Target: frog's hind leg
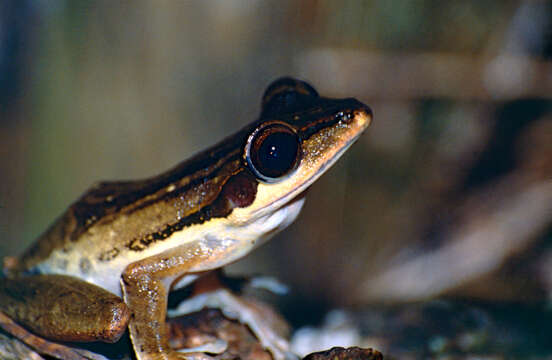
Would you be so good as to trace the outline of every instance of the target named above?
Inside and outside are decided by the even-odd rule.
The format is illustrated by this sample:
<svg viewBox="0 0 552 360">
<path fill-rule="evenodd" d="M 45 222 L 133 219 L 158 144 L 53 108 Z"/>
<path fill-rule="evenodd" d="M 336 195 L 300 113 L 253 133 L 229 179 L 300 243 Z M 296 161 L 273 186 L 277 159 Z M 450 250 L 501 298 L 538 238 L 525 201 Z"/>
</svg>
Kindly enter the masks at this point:
<svg viewBox="0 0 552 360">
<path fill-rule="evenodd" d="M 69 341 L 88 342 L 93 341 L 116 342 L 126 330 L 130 315 L 128 308 L 121 298 L 97 286 L 69 276 L 59 275 L 35 275 L 11 278 L 0 278 L 0 310 L 3 314 L 2 327 L 15 336 L 22 334 L 23 338 L 33 339 L 12 325 L 19 324 L 33 333 L 45 338 L 56 341 Z M 35 347 L 38 342 L 34 341 L 31 345 Z M 42 351 L 43 347 L 39 345 L 38 349 Z"/>
<path fill-rule="evenodd" d="M 86 350 L 72 348 L 61 344 L 48 341 L 31 333 L 16 323 L 4 313 L 0 311 L 0 328 L 30 347 L 40 354 L 48 355 L 54 358 L 68 360 L 108 360 L 104 356 L 90 352 Z"/>
</svg>

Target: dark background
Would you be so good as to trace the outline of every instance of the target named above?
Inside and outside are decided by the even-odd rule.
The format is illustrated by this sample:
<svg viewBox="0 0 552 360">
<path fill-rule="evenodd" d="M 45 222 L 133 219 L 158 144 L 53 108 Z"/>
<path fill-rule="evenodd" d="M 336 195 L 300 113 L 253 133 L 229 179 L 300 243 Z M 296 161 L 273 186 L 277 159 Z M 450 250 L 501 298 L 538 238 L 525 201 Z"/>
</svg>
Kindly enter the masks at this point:
<svg viewBox="0 0 552 360">
<path fill-rule="evenodd" d="M 271 242 L 231 268 L 232 273 L 259 273 L 276 276 L 292 287 L 287 313 L 314 319 L 327 310 L 339 306 L 406 303 L 440 297 L 501 303 L 543 304 L 552 290 L 552 67 L 552 3 L 545 1 L 275 1 L 3 1 L 0 7 L 0 255 L 18 254 L 88 187 L 99 180 L 130 179 L 151 176 L 170 167 L 257 118 L 263 89 L 274 79 L 287 74 L 307 80 L 325 96 L 357 98 L 371 106 L 376 116 L 370 129 L 331 171 L 312 187 L 300 219 Z"/>
</svg>

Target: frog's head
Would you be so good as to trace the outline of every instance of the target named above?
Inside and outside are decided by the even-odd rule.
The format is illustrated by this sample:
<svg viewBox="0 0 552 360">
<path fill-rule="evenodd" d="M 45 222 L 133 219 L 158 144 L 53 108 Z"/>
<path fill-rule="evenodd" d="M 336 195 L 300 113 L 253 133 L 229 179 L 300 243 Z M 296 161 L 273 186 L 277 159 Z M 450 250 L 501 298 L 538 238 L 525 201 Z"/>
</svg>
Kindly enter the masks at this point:
<svg viewBox="0 0 552 360">
<path fill-rule="evenodd" d="M 261 117 L 251 128 L 242 150 L 242 159 L 245 171 L 229 182 L 228 187 L 223 191 L 230 195 L 229 199 L 237 205 L 227 219 L 240 226 L 252 222 L 267 229 L 266 233 L 271 234 L 285 227 L 297 216 L 303 202 L 301 195 L 310 185 L 332 166 L 369 125 L 372 118 L 372 113 L 369 107 L 353 98 L 339 99 L 332 99 L 319 96 L 316 90 L 305 82 L 289 78 L 282 78 L 270 84 L 263 97 Z M 232 199 L 232 194 L 239 193 L 228 189 L 251 189 L 242 192 L 242 198 Z"/>
</svg>

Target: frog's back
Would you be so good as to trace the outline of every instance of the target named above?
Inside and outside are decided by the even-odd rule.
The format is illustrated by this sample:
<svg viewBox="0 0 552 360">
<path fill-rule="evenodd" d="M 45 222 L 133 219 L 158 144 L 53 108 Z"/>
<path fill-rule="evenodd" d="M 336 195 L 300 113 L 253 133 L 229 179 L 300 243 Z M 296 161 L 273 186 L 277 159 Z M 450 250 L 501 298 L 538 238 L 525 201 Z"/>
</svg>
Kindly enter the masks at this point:
<svg viewBox="0 0 552 360">
<path fill-rule="evenodd" d="M 131 194 L 137 195 L 136 190 L 145 188 L 146 181 L 131 181 L 127 182 L 102 182 L 92 187 L 79 199 L 74 203 L 41 235 L 37 239 L 32 246 L 23 253 L 16 264 L 16 269 L 22 271 L 33 272 L 35 267 L 50 258 L 54 252 L 59 250 L 68 254 L 77 245 L 85 241 L 93 240 L 86 233 L 98 234 L 97 230 L 103 225 L 112 224 L 115 218 L 115 214 L 119 213 L 124 206 L 128 206 L 131 202 Z"/>
<path fill-rule="evenodd" d="M 113 266 L 119 268 L 129 263 L 129 256 L 139 258 L 151 253 L 152 249 L 167 247 L 163 242 L 173 232 L 198 220 L 200 213 L 204 219 L 201 209 L 212 203 L 219 194 L 223 183 L 240 167 L 240 151 L 241 141 L 230 141 L 226 139 L 212 148 L 197 155 L 191 159 L 160 175 L 146 180 L 100 183 L 87 191 L 81 198 L 70 206 L 62 216 L 58 218 L 15 263 L 7 268 L 8 272 L 21 273 L 72 273 L 76 270 L 85 277 L 88 270 L 99 267 L 107 269 Z M 211 216 L 225 215 L 211 212 Z M 240 140 L 240 136 L 234 138 Z"/>
</svg>

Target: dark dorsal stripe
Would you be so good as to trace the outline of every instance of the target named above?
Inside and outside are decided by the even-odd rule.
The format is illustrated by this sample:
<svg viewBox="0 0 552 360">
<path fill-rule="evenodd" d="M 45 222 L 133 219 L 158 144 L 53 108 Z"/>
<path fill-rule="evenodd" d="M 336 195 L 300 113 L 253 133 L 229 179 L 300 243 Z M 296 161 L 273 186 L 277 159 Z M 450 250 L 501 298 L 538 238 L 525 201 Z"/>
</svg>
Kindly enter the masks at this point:
<svg viewBox="0 0 552 360">
<path fill-rule="evenodd" d="M 213 147 L 178 165 L 174 168 L 154 178 L 132 182 L 118 182 L 104 183 L 88 192 L 77 202 L 71 208 L 77 224 L 70 238 L 77 240 L 79 235 L 95 224 L 101 221 L 107 221 L 121 213 L 130 214 L 160 201 L 168 201 L 185 193 L 200 183 L 210 181 L 215 177 L 220 175 L 220 170 L 230 163 L 240 158 L 248 135 L 260 124 L 271 119 L 261 119 L 225 139 Z M 296 128 L 301 139 L 305 140 L 325 127 L 330 127 L 341 119 L 335 115 L 339 111 L 352 110 L 362 104 L 353 99 L 336 100 L 323 98 L 317 98 L 316 106 L 311 106 L 305 110 L 285 115 L 278 119 L 288 123 Z M 198 218 L 206 218 L 202 213 L 205 206 L 205 213 L 212 214 L 208 204 L 204 204 L 197 214 L 190 214 Z M 169 192 L 165 190 L 170 184 L 184 184 Z M 226 212 L 215 212 L 220 216 L 228 216 Z M 126 188 L 124 192 L 119 191 L 122 187 Z M 198 222 L 192 220 L 189 224 Z"/>
</svg>

